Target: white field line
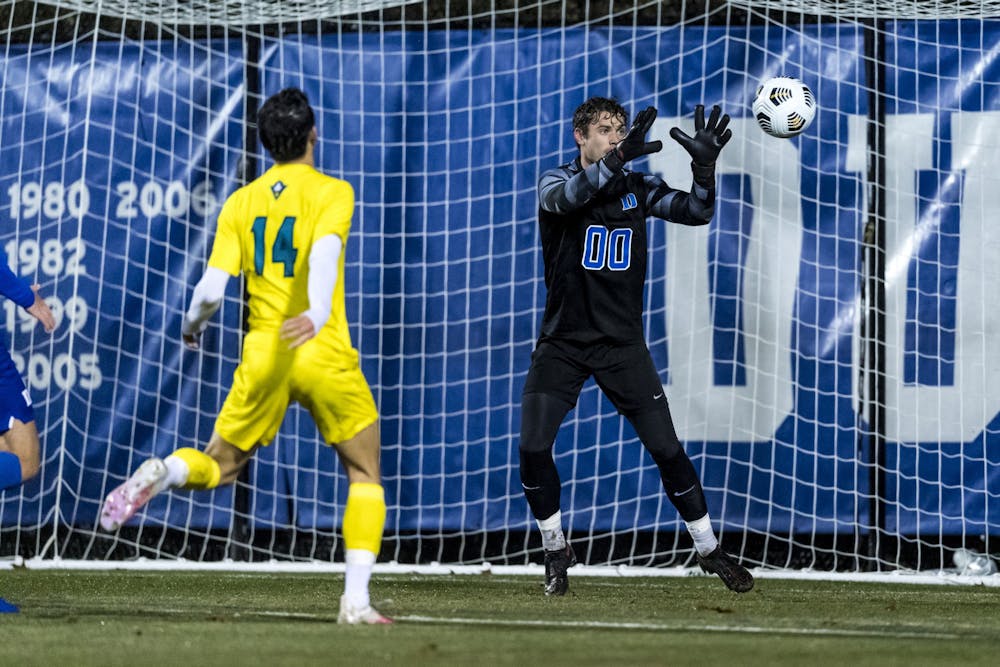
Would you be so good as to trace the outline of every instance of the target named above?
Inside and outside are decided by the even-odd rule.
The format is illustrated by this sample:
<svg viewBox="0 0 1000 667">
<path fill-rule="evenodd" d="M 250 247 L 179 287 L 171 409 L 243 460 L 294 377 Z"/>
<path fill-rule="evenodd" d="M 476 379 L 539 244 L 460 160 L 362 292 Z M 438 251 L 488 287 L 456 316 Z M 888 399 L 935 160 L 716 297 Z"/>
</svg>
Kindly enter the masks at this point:
<svg viewBox="0 0 1000 667">
<path fill-rule="evenodd" d="M 526 628 L 631 630 L 643 632 L 666 632 L 685 633 L 708 632 L 759 635 L 787 635 L 840 638 L 911 639 L 956 640 L 970 637 L 954 633 L 929 631 L 919 626 L 906 630 L 797 628 L 784 626 L 751 626 L 681 623 L 546 620 L 542 619 L 500 619 L 426 616 L 422 615 L 392 615 L 393 619 L 402 624 L 452 625 L 490 627 L 519 627 Z M 251 610 L 236 612 L 219 611 L 208 608 L 186 608 L 150 607 L 133 609 L 133 615 L 196 617 L 200 615 L 217 617 L 230 616 L 235 619 L 242 618 L 272 618 L 329 623 L 336 623 L 338 615 L 334 613 L 320 614 L 316 613 L 261 610 Z"/>
<path fill-rule="evenodd" d="M 712 632 L 746 634 L 836 637 L 919 639 L 960 639 L 961 635 L 951 633 L 896 630 L 867 630 L 775 627 L 672 623 L 538 620 L 522 619 L 488 619 L 453 617 L 439 617 L 416 615 L 401 615 L 392 617 L 398 622 L 407 623 L 483 626 L 573 629 L 601 629 L 667 632 Z M 336 621 L 336 616 L 293 612 L 265 611 L 239 613 L 243 616 L 255 616 L 324 621 Z"/>
<path fill-rule="evenodd" d="M 97 561 L 53 559 L 15 559 L 0 560 L 0 570 L 18 567 L 40 570 L 97 570 L 102 571 L 123 570 L 161 572 L 166 571 L 202 571 L 267 574 L 288 573 L 319 574 L 343 574 L 344 563 L 271 561 L 263 562 L 225 561 L 201 562 L 178 559 L 140 559 L 125 561 Z M 986 576 L 968 576 L 945 571 L 837 572 L 802 570 L 756 569 L 751 570 L 756 579 L 770 579 L 944 585 L 979 585 L 1000 588 L 1000 573 Z M 500 566 L 485 563 L 474 565 L 455 565 L 434 563 L 422 565 L 390 563 L 375 563 L 374 571 L 375 575 L 463 575 L 542 576 L 544 571 L 542 565 Z M 573 577 L 674 577 L 707 576 L 697 568 L 652 568 L 621 566 L 589 566 L 577 565 L 572 570 Z"/>
<path fill-rule="evenodd" d="M 421 616 L 395 616 L 396 620 L 403 622 L 445 624 L 559 628 L 598 629 L 617 629 L 651 631 L 690 632 L 711 632 L 757 634 L 783 634 L 813 636 L 877 638 L 904 638 L 959 639 L 960 635 L 949 633 L 935 633 L 885 630 L 815 629 L 800 628 L 698 624 L 586 621 L 533 620 L 519 619 L 495 620 L 491 619 L 445 618 Z"/>
</svg>

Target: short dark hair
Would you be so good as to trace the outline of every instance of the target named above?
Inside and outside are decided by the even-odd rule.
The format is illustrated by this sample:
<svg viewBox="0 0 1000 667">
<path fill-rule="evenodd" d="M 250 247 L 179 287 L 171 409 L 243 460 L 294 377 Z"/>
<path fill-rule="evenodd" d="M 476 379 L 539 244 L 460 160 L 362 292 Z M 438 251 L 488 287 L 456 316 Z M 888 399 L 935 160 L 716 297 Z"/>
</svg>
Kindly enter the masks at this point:
<svg viewBox="0 0 1000 667">
<path fill-rule="evenodd" d="M 590 125 L 598 121 L 603 113 L 608 113 L 613 118 L 621 118 L 623 125 L 628 125 L 628 114 L 622 105 L 615 98 L 591 97 L 579 106 L 574 112 L 573 123 L 574 130 L 579 129 L 584 136 L 588 135 Z"/>
<path fill-rule="evenodd" d="M 261 142 L 276 162 L 287 162 L 302 157 L 306 152 L 310 133 L 315 125 L 315 116 L 305 93 L 297 88 L 285 88 L 267 99 L 258 111 L 257 124 Z"/>
</svg>

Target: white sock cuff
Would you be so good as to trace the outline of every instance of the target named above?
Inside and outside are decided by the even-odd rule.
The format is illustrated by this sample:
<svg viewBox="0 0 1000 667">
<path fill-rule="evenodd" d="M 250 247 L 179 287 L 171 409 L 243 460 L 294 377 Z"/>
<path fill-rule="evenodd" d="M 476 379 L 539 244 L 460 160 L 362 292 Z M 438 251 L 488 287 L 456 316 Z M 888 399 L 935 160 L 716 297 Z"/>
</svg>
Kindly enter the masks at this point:
<svg viewBox="0 0 1000 667">
<path fill-rule="evenodd" d="M 164 461 L 167 471 L 166 486 L 172 488 L 177 488 L 186 484 L 190 473 L 189 466 L 184 460 L 177 456 L 173 455 L 168 455 Z"/>
<path fill-rule="evenodd" d="M 694 542 L 695 547 L 699 554 L 706 556 L 715 550 L 718 546 L 718 542 L 711 525 L 710 517 L 707 513 L 704 517 L 692 522 L 686 522 L 686 526 Z"/>
<path fill-rule="evenodd" d="M 345 564 L 350 565 L 372 566 L 376 560 L 376 554 L 370 551 L 362 549 L 347 549 L 345 555 Z"/>
<path fill-rule="evenodd" d="M 693 535 L 699 535 L 707 533 L 713 533 L 713 529 L 711 523 L 709 515 L 707 514 L 701 518 L 691 522 L 686 522 L 686 526 L 689 532 Z"/>
<path fill-rule="evenodd" d="M 561 530 L 561 511 L 557 510 L 555 514 L 544 520 L 536 520 L 539 529 L 543 531 L 550 531 Z"/>
</svg>

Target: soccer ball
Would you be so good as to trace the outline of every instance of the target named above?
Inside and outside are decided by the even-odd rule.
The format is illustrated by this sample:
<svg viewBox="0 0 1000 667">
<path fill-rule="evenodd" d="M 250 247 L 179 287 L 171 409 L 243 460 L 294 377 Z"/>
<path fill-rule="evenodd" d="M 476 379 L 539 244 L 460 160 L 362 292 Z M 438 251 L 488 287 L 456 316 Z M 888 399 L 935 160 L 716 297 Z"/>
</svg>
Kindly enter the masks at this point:
<svg viewBox="0 0 1000 667">
<path fill-rule="evenodd" d="M 752 106 L 753 113 L 760 127 L 767 133 L 775 137 L 784 138 L 795 136 L 805 130 L 810 124 L 815 116 L 816 106 L 812 91 L 802 82 L 792 77 L 775 77 L 767 80 L 759 85 Z"/>
</svg>

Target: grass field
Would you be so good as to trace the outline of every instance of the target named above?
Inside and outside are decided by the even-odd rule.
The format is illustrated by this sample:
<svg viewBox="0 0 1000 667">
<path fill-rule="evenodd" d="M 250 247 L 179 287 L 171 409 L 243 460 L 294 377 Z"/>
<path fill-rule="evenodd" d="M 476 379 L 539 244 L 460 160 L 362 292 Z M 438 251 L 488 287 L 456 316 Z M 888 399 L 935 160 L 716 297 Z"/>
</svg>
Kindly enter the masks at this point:
<svg viewBox="0 0 1000 667">
<path fill-rule="evenodd" d="M 609 665 L 998 664 L 1000 645 L 1000 589 L 977 586 L 930 586 L 762 579 L 749 595 L 731 594 L 714 578 L 571 578 L 571 592 L 565 598 L 545 599 L 538 577 L 493 575 L 380 575 L 373 583 L 373 599 L 399 622 L 389 627 L 337 626 L 335 621 L 342 580 L 341 575 L 106 571 L 0 570 L 0 595 L 22 606 L 20 615 L 0 615 L 0 665 L 384 665 Z"/>
</svg>

